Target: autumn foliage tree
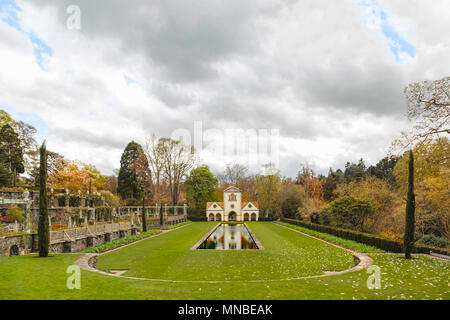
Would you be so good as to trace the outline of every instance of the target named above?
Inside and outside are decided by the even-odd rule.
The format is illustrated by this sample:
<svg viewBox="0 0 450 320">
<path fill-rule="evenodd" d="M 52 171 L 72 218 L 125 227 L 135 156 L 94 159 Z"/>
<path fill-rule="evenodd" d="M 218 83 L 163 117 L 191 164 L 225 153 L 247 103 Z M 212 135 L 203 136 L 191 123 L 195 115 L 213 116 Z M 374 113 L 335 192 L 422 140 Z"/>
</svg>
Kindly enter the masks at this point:
<svg viewBox="0 0 450 320">
<path fill-rule="evenodd" d="M 265 174 L 256 176 L 256 191 L 257 197 L 260 207 L 260 215 L 266 217 L 274 217 L 276 214 L 276 209 L 281 207 L 281 196 L 280 198 L 282 187 L 281 182 L 281 178 L 278 171 L 269 171 Z"/>
<path fill-rule="evenodd" d="M 69 190 L 73 193 L 79 190 L 83 193 L 87 193 L 89 190 L 90 185 L 92 190 L 103 190 L 106 179 L 93 165 L 86 165 L 78 161 L 72 161 L 60 158 L 54 169 L 50 174 L 48 180 L 50 185 L 55 188 L 59 188 Z"/>
<path fill-rule="evenodd" d="M 367 218 L 365 225 L 365 230 L 377 234 L 381 232 L 388 226 L 388 222 L 395 210 L 395 208 L 399 203 L 396 199 L 398 198 L 398 194 L 389 184 L 386 180 L 373 177 L 369 177 L 359 180 L 355 180 L 347 184 L 342 184 L 337 187 L 336 191 L 337 197 L 351 196 L 357 198 L 363 198 L 373 200 L 374 214 Z"/>
<path fill-rule="evenodd" d="M 447 138 L 442 138 L 430 143 L 421 142 L 413 149 L 414 159 L 415 205 L 416 203 L 415 218 L 416 232 L 423 234 L 432 234 L 438 237 L 444 237 L 450 240 L 450 216 L 448 212 L 450 205 L 449 189 L 448 184 L 450 180 L 450 144 Z M 409 185 L 409 153 L 405 153 L 405 155 L 399 160 L 394 169 L 394 174 L 399 185 L 399 189 L 400 197 L 406 198 Z"/>
<path fill-rule="evenodd" d="M 309 215 L 318 211 L 323 207 L 324 203 L 324 186 L 326 183 L 326 178 L 322 176 L 316 174 L 313 169 L 312 169 L 307 166 L 303 166 L 302 170 L 298 173 L 297 178 L 297 183 L 302 186 L 305 192 L 306 197 L 302 211 L 303 216 Z"/>
</svg>

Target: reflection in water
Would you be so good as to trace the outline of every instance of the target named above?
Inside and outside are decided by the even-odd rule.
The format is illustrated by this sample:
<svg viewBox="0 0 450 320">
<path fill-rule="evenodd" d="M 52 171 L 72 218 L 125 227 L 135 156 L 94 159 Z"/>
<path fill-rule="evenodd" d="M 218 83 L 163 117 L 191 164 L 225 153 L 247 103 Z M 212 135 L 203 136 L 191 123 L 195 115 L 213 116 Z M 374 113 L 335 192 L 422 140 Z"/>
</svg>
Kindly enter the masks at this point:
<svg viewBox="0 0 450 320">
<path fill-rule="evenodd" d="M 199 249 L 237 250 L 242 249 L 257 249 L 257 246 L 244 225 L 242 224 L 221 224 L 209 237 L 205 242 L 200 245 Z"/>
</svg>

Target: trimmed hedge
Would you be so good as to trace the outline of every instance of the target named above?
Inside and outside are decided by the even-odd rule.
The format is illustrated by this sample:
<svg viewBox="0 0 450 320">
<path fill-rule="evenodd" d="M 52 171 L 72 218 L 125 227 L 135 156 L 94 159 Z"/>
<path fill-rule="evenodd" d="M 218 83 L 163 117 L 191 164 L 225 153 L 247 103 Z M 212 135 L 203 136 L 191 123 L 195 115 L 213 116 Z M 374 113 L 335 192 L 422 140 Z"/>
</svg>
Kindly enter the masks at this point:
<svg viewBox="0 0 450 320">
<path fill-rule="evenodd" d="M 203 222 L 208 221 L 207 217 L 205 216 L 200 216 L 202 217 L 197 216 L 193 216 L 188 214 L 187 218 L 189 218 L 187 219 L 193 222 Z"/>
<path fill-rule="evenodd" d="M 267 221 L 271 222 L 276 221 L 280 218 L 278 217 L 264 217 L 260 216 L 258 219 L 258 221 Z"/>
<path fill-rule="evenodd" d="M 402 242 L 395 240 L 385 239 L 371 234 L 330 226 L 311 223 L 293 219 L 283 218 L 280 220 L 289 223 L 303 227 L 320 232 L 331 234 L 342 238 L 362 243 L 390 252 L 399 253 L 403 253 L 404 251 Z M 413 253 L 422 253 L 429 254 L 431 250 L 432 252 L 446 255 L 450 255 L 450 250 L 448 249 L 438 248 L 425 245 L 414 245 Z"/>
<path fill-rule="evenodd" d="M 87 253 L 98 253 L 107 251 L 111 249 L 117 248 L 125 245 L 151 236 L 163 232 L 160 230 L 152 230 L 130 236 L 123 238 L 121 238 L 92 247 L 84 249 L 80 252 Z"/>
</svg>

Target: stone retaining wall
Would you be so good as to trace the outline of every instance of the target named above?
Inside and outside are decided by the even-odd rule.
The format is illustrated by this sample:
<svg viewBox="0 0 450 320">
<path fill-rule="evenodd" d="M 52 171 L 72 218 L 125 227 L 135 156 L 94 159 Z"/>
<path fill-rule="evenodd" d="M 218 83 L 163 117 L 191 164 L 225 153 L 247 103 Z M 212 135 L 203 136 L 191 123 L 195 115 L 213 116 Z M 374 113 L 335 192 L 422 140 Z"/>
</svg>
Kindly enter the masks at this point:
<svg viewBox="0 0 450 320">
<path fill-rule="evenodd" d="M 122 238 L 136 234 L 138 229 L 134 227 L 130 229 L 126 230 L 122 230 L 109 233 L 106 233 L 94 236 L 89 236 L 77 239 L 73 241 L 62 241 L 50 244 L 50 253 L 73 253 L 81 251 L 89 247 L 95 246 L 121 238 Z"/>
<path fill-rule="evenodd" d="M 49 253 L 73 253 L 81 251 L 88 247 L 95 246 L 121 238 L 137 234 L 143 227 L 139 224 L 132 225 L 128 222 L 117 223 L 94 226 L 90 226 L 86 228 L 69 229 L 58 231 L 51 231 L 51 242 L 49 248 Z M 38 251 L 38 234 L 27 234 L 25 235 L 17 235 L 0 237 L 0 257 L 33 253 Z M 168 229 L 168 225 L 171 225 L 187 221 L 186 216 L 172 216 L 162 226 L 156 223 L 147 225 L 147 230 L 161 230 Z"/>
<path fill-rule="evenodd" d="M 21 255 L 28 253 L 31 251 L 33 239 L 32 235 L 16 235 L 14 236 L 9 236 L 0 238 L 0 257 L 4 256 L 8 256 Z"/>
<path fill-rule="evenodd" d="M 100 234 L 93 236 L 83 236 L 79 238 L 71 240 L 64 240 L 53 242 L 49 245 L 49 253 L 73 253 L 81 251 L 88 247 L 95 246 L 121 238 L 133 235 L 138 232 L 138 228 L 134 226 L 128 229 L 116 231 L 109 233 Z M 33 253 L 38 251 L 38 234 L 30 234 L 28 235 L 18 235 L 2 237 L 0 239 L 0 257 Z"/>
</svg>

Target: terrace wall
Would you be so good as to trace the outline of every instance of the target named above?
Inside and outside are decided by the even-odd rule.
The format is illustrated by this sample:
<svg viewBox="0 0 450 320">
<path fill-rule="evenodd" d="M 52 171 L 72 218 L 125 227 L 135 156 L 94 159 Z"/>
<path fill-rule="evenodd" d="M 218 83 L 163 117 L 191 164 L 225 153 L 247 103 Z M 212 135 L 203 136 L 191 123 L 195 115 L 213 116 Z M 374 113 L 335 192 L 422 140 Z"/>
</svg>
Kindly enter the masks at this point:
<svg viewBox="0 0 450 320">
<path fill-rule="evenodd" d="M 119 223 L 109 223 L 87 226 L 89 227 L 67 229 L 56 231 L 50 231 L 50 240 L 49 253 L 73 253 L 81 251 L 88 247 L 94 246 L 132 235 L 136 234 L 142 230 L 141 224 L 131 224 L 131 222 L 121 222 Z M 24 234 L 22 235 L 13 235 L 0 237 L 0 257 L 33 253 L 38 251 L 38 234 Z M 187 221 L 185 215 L 165 217 L 164 225 L 159 225 L 159 219 L 154 221 L 148 221 L 147 230 L 156 229 L 167 229 L 169 225 Z"/>
</svg>

